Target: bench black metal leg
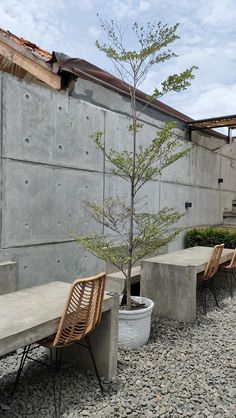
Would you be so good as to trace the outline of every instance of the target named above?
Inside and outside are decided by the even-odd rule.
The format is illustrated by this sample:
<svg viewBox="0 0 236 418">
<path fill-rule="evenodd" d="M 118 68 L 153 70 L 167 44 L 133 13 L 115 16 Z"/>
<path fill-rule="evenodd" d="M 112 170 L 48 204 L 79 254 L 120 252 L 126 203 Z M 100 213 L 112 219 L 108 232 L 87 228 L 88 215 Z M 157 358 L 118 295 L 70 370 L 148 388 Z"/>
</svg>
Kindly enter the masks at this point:
<svg viewBox="0 0 236 418">
<path fill-rule="evenodd" d="M 15 393 L 17 387 L 21 374 L 24 367 L 25 362 L 30 349 L 31 345 L 29 345 L 24 347 L 23 352 L 22 354 L 20 364 L 17 373 L 13 388 L 11 395 L 13 397 Z"/>
</svg>

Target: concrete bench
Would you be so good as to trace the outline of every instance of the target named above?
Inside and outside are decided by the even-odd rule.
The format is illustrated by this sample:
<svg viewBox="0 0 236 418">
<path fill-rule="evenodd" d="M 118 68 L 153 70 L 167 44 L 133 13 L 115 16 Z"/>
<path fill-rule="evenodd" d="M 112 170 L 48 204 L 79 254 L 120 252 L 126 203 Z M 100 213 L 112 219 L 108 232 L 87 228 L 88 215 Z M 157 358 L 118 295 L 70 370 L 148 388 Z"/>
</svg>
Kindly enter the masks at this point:
<svg viewBox="0 0 236 418">
<path fill-rule="evenodd" d="M 189 248 L 155 257 L 150 258 L 142 261 L 140 291 L 141 296 L 153 299 L 154 303 L 153 315 L 165 317 L 169 319 L 185 322 L 190 322 L 195 320 L 196 316 L 196 300 L 197 274 L 204 271 L 212 251 L 212 247 L 205 247 L 198 246 Z M 221 256 L 220 265 L 232 259 L 233 249 L 224 249 Z"/>
<path fill-rule="evenodd" d="M 64 308 L 65 301 L 71 284 L 56 281 L 47 284 L 10 293 L 0 296 L 0 357 L 12 352 L 19 348 L 23 347 L 55 333 Z M 90 334 L 91 342 L 93 346 L 98 368 L 101 375 L 110 379 L 116 375 L 117 371 L 118 335 L 118 312 L 119 300 L 118 295 L 115 296 L 105 295 L 103 300 L 101 321 Z M 92 369 L 91 360 L 87 351 L 82 347 L 76 346 L 76 358 L 81 354 L 76 365 L 83 368 Z M 73 345 L 64 350 L 63 359 L 71 362 L 73 357 Z"/>
<path fill-rule="evenodd" d="M 119 271 L 120 272 L 111 273 L 107 274 L 106 287 L 106 291 L 111 291 L 120 294 L 122 294 L 125 286 L 125 282 L 126 278 L 123 273 Z M 138 266 L 137 267 L 133 267 L 131 271 L 131 285 L 140 282 L 140 272 L 141 268 L 142 267 Z"/>
<path fill-rule="evenodd" d="M 17 290 L 18 288 L 18 263 L 11 261 L 0 262 L 0 295 L 12 292 Z"/>
</svg>

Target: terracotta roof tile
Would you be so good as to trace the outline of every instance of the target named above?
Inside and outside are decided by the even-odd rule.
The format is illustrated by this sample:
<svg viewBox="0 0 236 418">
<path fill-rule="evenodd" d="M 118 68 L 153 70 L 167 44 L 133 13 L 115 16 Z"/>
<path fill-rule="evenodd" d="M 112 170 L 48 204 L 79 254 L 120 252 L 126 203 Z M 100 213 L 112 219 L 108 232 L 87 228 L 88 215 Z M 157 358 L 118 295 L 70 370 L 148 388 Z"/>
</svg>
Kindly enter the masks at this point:
<svg viewBox="0 0 236 418">
<path fill-rule="evenodd" d="M 33 53 L 34 54 L 45 61 L 50 60 L 52 56 L 52 54 L 40 48 L 35 44 L 23 38 L 20 38 L 13 34 L 9 31 L 5 31 L 4 29 L 0 28 L 0 34 L 3 36 L 7 37 L 7 38 L 12 40 L 18 44 L 23 46 Z"/>
</svg>

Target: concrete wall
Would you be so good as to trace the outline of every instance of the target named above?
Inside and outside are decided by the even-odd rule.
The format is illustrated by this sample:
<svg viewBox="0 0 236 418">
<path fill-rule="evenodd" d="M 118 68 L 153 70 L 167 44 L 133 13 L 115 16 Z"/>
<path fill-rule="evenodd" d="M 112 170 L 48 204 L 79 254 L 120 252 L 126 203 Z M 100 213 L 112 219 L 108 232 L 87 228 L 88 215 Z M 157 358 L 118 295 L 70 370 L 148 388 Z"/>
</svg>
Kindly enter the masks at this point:
<svg viewBox="0 0 236 418">
<path fill-rule="evenodd" d="M 1 200 L 0 261 L 10 260 L 19 262 L 19 288 L 27 287 L 35 284 L 57 280 L 71 281 L 75 278 L 92 274 L 105 268 L 104 263 L 97 260 L 76 245 L 69 236 L 69 231 L 100 231 L 101 227 L 94 223 L 82 207 L 82 200 L 89 199 L 99 201 L 108 196 L 122 196 L 127 198 L 127 188 L 125 182 L 109 174 L 109 165 L 90 140 L 88 136 L 98 130 L 103 130 L 107 148 L 111 146 L 120 150 L 132 146 L 128 132 L 130 104 L 127 98 L 103 87 L 81 80 L 76 83 L 72 96 L 22 81 L 11 75 L 0 73 L 1 98 L 0 103 L 1 169 Z M 156 211 L 165 206 L 174 207 L 186 214 L 180 224 L 186 227 L 197 225 L 222 223 L 222 211 L 236 195 L 235 178 L 235 169 L 232 156 L 222 155 L 193 143 L 191 152 L 183 159 L 177 162 L 166 170 L 161 177 L 145 186 L 140 196 L 145 210 Z M 168 118 L 163 112 L 151 110 L 144 113 L 141 118 L 146 124 L 140 135 L 140 144 L 147 144 Z M 177 121 L 175 137 L 180 138 L 183 144 L 189 146 L 189 142 L 185 140 L 186 128 L 182 122 Z M 170 246 L 171 250 L 182 246 L 182 235 Z M 192 202 L 192 208 L 185 210 L 185 201 Z M 218 177 L 224 177 L 224 184 L 218 185 Z"/>
</svg>

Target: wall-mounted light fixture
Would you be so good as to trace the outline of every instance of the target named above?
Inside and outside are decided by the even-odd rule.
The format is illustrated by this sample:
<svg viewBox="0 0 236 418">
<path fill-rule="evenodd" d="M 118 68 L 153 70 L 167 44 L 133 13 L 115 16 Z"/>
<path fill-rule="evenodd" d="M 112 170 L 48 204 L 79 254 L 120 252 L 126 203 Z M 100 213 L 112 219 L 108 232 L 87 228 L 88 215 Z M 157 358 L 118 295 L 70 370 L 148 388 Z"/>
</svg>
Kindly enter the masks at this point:
<svg viewBox="0 0 236 418">
<path fill-rule="evenodd" d="M 192 203 L 190 202 L 185 202 L 185 207 L 186 209 L 192 207 Z"/>
<path fill-rule="evenodd" d="M 218 183 L 223 183 L 223 178 L 218 178 Z"/>
</svg>

